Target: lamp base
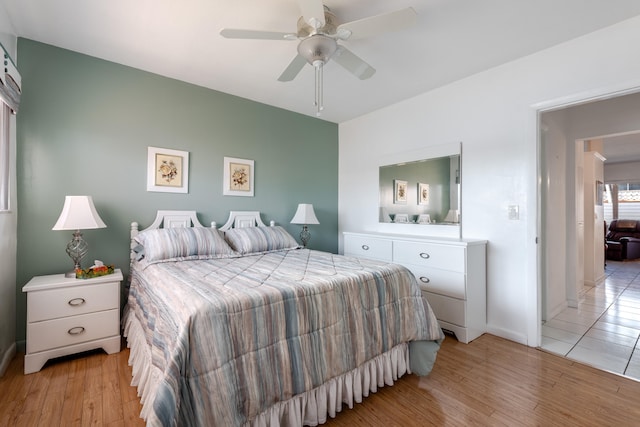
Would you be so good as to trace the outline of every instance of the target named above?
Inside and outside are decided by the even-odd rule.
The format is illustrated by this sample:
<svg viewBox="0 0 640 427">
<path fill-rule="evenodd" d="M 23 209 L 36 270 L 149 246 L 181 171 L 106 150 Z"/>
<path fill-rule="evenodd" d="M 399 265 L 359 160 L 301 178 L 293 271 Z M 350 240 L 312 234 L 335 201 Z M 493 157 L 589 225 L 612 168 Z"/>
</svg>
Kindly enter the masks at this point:
<svg viewBox="0 0 640 427">
<path fill-rule="evenodd" d="M 65 278 L 76 278 L 76 274 L 75 270 L 73 270 L 65 273 Z"/>
<path fill-rule="evenodd" d="M 66 278 L 76 277 L 75 270 L 80 269 L 81 267 L 81 261 L 88 251 L 88 245 L 84 239 L 83 239 L 81 231 L 77 229 L 77 231 L 73 233 L 73 239 L 67 244 L 66 251 L 68 255 L 74 263 L 74 269 L 71 271 L 64 274 Z"/>
<path fill-rule="evenodd" d="M 300 238 L 302 242 L 304 248 L 308 247 L 307 246 L 307 244 L 311 237 L 311 235 L 309 231 L 307 225 L 303 225 L 303 226 L 302 230 L 300 234 Z"/>
</svg>

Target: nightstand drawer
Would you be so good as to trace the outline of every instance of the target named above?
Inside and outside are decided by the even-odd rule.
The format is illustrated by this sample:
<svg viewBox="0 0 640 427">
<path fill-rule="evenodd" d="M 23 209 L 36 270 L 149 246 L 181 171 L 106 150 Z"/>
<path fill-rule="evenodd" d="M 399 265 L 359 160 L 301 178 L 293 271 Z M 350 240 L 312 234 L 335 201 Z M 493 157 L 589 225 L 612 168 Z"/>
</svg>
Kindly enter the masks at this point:
<svg viewBox="0 0 640 427">
<path fill-rule="evenodd" d="M 119 335 L 119 309 L 111 310 L 33 323 L 27 324 L 27 354 L 33 353 L 59 347 L 67 346 L 97 339 Z"/>
<path fill-rule="evenodd" d="M 29 292 L 27 306 L 27 322 L 34 322 L 106 310 L 119 308 L 119 293 L 118 286 L 120 282 L 112 282 L 113 283 L 90 284 L 59 289 Z"/>
</svg>

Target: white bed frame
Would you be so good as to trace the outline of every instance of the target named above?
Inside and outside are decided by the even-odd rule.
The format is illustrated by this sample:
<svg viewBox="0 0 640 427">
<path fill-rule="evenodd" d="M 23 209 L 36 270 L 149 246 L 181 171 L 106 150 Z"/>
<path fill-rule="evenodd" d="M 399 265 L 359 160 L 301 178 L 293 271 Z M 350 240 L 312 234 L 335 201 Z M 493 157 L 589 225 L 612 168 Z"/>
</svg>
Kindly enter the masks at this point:
<svg viewBox="0 0 640 427">
<path fill-rule="evenodd" d="M 278 420 L 287 414 L 288 420 L 287 425 L 313 425 L 324 424 L 329 417 L 333 418 L 345 407 L 352 408 L 354 404 L 362 401 L 370 392 L 375 393 L 379 387 L 392 384 L 405 373 L 412 373 L 409 364 L 409 350 L 408 343 L 399 345 L 367 362 L 354 370 L 333 379 L 317 388 L 293 397 L 286 401 L 277 403 L 247 425 L 254 427 L 265 427 L 269 425 L 279 425 Z M 204 227 L 197 218 L 195 211 L 182 211 L 162 210 L 157 212 L 154 222 L 144 230 L 159 228 L 180 227 Z M 224 231 L 234 228 L 264 226 L 259 211 L 230 211 L 229 219 L 219 230 Z M 133 239 L 138 233 L 138 223 L 134 222 L 131 225 L 131 235 L 132 249 L 137 245 Z M 143 403 L 141 416 L 145 420 L 151 408 Z M 144 386 L 134 372 L 134 381 L 139 393 Z M 275 226 L 275 221 L 270 221 L 270 226 Z M 211 227 L 216 228 L 216 223 L 212 222 Z"/>
</svg>

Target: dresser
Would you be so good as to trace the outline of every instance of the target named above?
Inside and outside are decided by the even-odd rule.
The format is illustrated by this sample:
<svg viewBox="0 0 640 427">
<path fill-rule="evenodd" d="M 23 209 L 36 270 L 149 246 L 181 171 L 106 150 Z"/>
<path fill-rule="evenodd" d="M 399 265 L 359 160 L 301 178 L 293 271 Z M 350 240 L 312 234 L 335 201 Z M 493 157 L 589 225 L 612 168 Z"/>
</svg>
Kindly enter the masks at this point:
<svg viewBox="0 0 640 427">
<path fill-rule="evenodd" d="M 66 278 L 64 274 L 38 276 L 31 279 L 21 290 L 27 294 L 27 338 L 24 371 L 27 374 L 39 371 L 49 359 L 98 348 L 102 348 L 109 354 L 119 352 L 121 344 L 120 329 L 120 290 L 123 277 L 120 270 L 116 270 L 113 274 L 87 279 Z"/>
<path fill-rule="evenodd" d="M 454 334 L 459 341 L 467 343 L 483 334 L 486 330 L 486 241 L 482 240 L 452 239 L 419 237 L 378 233 L 358 233 L 344 232 L 344 255 L 397 263 L 405 266 L 415 275 L 423 293 L 431 306 L 444 331 Z"/>
</svg>

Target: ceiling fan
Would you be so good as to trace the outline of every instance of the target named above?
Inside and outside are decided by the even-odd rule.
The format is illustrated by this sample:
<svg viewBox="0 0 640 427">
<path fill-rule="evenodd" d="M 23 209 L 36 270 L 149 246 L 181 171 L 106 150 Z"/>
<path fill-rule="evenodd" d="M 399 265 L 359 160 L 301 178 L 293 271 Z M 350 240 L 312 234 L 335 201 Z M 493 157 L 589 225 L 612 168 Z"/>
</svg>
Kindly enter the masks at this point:
<svg viewBox="0 0 640 427">
<path fill-rule="evenodd" d="M 415 24 L 417 15 L 412 7 L 369 17 L 346 23 L 340 23 L 335 14 L 320 0 L 298 0 L 302 16 L 298 19 L 296 32 L 278 32 L 242 29 L 222 29 L 220 34 L 226 38 L 243 39 L 282 40 L 288 41 L 299 40 L 298 53 L 277 80 L 284 82 L 293 80 L 308 62 L 315 68 L 315 104 L 318 116 L 323 108 L 323 67 L 329 60 L 333 60 L 361 80 L 367 79 L 375 74 L 375 69 L 345 47 L 338 44 L 338 40 L 343 41 L 355 40 L 391 31 L 407 28 Z"/>
</svg>

